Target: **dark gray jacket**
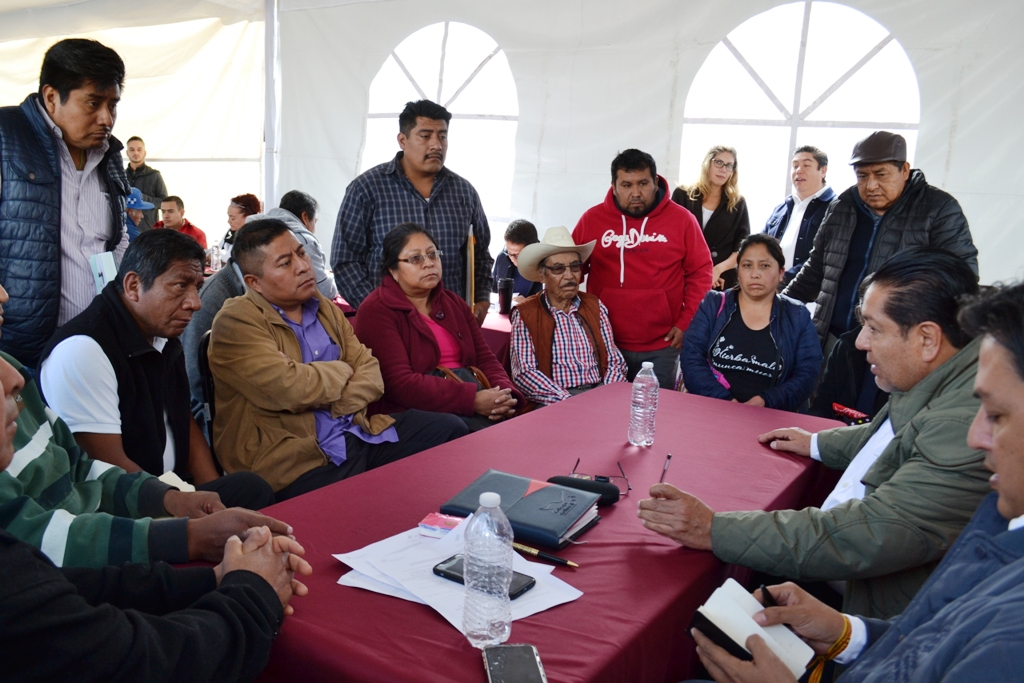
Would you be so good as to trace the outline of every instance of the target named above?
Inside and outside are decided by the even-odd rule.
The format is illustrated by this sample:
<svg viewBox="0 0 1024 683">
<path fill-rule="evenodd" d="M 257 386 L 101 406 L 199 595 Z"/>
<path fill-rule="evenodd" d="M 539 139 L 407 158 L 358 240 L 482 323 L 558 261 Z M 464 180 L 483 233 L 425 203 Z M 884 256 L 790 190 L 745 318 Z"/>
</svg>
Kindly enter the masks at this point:
<svg viewBox="0 0 1024 683">
<path fill-rule="evenodd" d="M 884 215 L 873 238 L 866 274 L 873 273 L 883 263 L 896 253 L 915 246 L 927 246 L 943 248 L 964 259 L 974 272 L 978 273 L 977 250 L 973 242 L 968 223 L 956 199 L 944 191 L 927 184 L 923 172 L 915 169 L 911 174 L 903 193 Z M 831 203 L 815 237 L 812 251 L 800 271 L 783 293 L 804 302 L 818 302 L 813 321 L 823 343 L 828 334 L 840 280 L 847 261 L 849 243 L 858 221 L 856 201 L 857 185 L 844 192 Z"/>
</svg>

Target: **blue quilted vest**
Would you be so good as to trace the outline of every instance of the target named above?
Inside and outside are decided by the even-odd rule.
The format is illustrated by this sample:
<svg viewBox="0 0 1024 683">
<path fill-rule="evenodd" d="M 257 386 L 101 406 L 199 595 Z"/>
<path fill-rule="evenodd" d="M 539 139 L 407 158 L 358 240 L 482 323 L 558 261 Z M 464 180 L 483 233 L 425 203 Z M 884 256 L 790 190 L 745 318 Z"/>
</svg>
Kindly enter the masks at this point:
<svg viewBox="0 0 1024 683">
<path fill-rule="evenodd" d="M 0 273 L 0 282 L 11 298 L 4 308 L 0 349 L 31 367 L 37 367 L 40 353 L 57 328 L 61 293 L 60 240 L 61 166 L 55 139 L 36 105 L 37 95 L 32 94 L 18 107 L 0 107 Z M 110 201 L 111 233 L 106 245 L 107 250 L 113 250 L 120 241 L 125 228 L 126 198 L 130 190 L 121 161 L 121 142 L 110 137 L 110 146 L 98 170 L 105 182 Z"/>
</svg>

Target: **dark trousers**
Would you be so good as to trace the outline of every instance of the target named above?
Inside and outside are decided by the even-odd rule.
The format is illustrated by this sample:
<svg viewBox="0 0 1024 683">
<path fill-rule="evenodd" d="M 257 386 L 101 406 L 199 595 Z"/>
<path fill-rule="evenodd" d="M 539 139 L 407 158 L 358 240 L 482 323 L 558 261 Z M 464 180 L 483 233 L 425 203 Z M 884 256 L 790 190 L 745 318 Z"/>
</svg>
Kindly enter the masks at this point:
<svg viewBox="0 0 1024 683">
<path fill-rule="evenodd" d="M 227 474 L 209 482 L 196 486 L 197 491 L 211 491 L 217 493 L 226 507 L 239 507 L 251 510 L 258 510 L 274 504 L 276 500 L 273 490 L 268 483 L 257 474 L 245 471 Z"/>
<path fill-rule="evenodd" d="M 339 465 L 329 464 L 306 472 L 292 483 L 277 492 L 276 499 L 279 502 L 351 477 L 447 442 L 467 434 L 468 428 L 461 418 L 456 415 L 415 410 L 409 410 L 392 416 L 396 419 L 395 426 L 399 439 L 396 443 L 368 444 L 349 432 L 345 434 L 346 460 Z"/>
</svg>

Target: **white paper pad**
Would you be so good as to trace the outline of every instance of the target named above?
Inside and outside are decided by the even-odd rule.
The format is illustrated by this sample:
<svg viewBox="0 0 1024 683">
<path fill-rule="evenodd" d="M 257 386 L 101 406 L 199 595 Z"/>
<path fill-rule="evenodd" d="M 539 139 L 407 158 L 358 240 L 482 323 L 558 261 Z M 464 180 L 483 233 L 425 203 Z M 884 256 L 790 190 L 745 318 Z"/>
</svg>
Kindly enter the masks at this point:
<svg viewBox="0 0 1024 683">
<path fill-rule="evenodd" d="M 465 589 L 462 585 L 435 575 L 432 570 L 436 564 L 463 551 L 465 521 L 440 540 L 422 537 L 417 529 L 409 530 L 352 552 L 333 556 L 354 569 L 339 579 L 338 583 L 416 602 L 432 607 L 461 632 Z M 512 619 L 517 620 L 581 597 L 582 592 L 552 575 L 554 566 L 530 562 L 518 554 L 513 553 L 513 570 L 535 578 L 536 586 L 511 602 Z"/>
</svg>

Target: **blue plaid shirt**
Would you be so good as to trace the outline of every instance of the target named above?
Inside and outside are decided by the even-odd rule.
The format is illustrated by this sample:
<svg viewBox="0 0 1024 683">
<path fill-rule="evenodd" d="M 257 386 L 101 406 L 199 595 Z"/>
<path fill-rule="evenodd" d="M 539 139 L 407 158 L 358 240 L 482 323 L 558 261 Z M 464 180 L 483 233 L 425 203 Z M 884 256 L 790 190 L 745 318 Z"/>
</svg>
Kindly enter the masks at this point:
<svg viewBox="0 0 1024 683">
<path fill-rule="evenodd" d="M 475 235 L 475 300 L 489 301 L 493 260 L 489 255 L 490 234 L 489 227 L 478 193 L 467 180 L 444 167 L 436 176 L 429 199 L 424 199 L 401 170 L 400 151 L 393 160 L 370 169 L 354 179 L 348 187 L 339 212 L 331 252 L 331 262 L 339 292 L 355 308 L 379 285 L 383 238 L 392 229 L 402 222 L 415 222 L 428 229 L 437 242 L 436 247 L 442 251 L 443 280 L 445 288 L 466 299 L 466 241 L 470 234 Z"/>
</svg>

